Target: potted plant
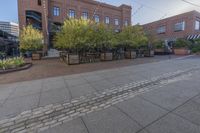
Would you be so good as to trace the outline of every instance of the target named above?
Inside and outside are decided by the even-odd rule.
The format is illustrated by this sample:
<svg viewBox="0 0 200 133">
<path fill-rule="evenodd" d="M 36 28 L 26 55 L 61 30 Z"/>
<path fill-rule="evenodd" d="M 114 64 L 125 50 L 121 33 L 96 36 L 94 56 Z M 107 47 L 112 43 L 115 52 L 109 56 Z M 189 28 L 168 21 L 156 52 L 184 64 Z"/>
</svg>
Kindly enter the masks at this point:
<svg viewBox="0 0 200 133">
<path fill-rule="evenodd" d="M 93 22 L 89 20 L 79 19 L 67 19 L 69 20 L 65 20 L 60 32 L 57 33 L 55 37 L 55 47 L 64 50 L 62 51 L 67 51 L 67 56 L 66 60 L 67 64 L 71 65 L 80 64 L 80 54 L 79 54 L 81 50 L 86 48 L 90 44 L 89 42 L 91 39 L 91 35 L 93 32 L 92 27 L 93 29 Z"/>
<path fill-rule="evenodd" d="M 102 49 L 100 56 L 100 60 L 103 61 L 112 61 L 113 59 L 113 54 L 111 50 L 112 49 L 106 48 L 104 49 Z"/>
<path fill-rule="evenodd" d="M 195 41 L 194 39 L 194 43 L 191 48 L 192 52 L 193 53 L 199 55 L 200 55 L 200 39 L 196 39 Z"/>
<path fill-rule="evenodd" d="M 155 42 L 154 43 L 154 49 L 156 50 L 154 50 L 156 54 L 160 54 L 158 55 L 163 54 L 164 54 L 165 50 L 164 52 L 165 47 L 164 42 L 165 41 L 159 40 Z"/>
<path fill-rule="evenodd" d="M 132 59 L 136 58 L 136 52 L 138 48 L 139 45 L 145 43 L 146 43 L 147 39 L 147 37 L 146 37 L 143 29 L 142 26 L 138 25 L 134 26 L 127 26 L 123 28 L 121 33 L 119 33 L 118 38 L 119 42 L 121 42 L 124 46 L 126 50 L 125 53 L 125 57 L 128 59 Z"/>
<path fill-rule="evenodd" d="M 137 46 L 134 42 L 125 41 L 122 43 L 125 47 L 125 58 L 128 59 L 133 59 L 137 58 L 137 54 L 136 51 L 138 47 Z"/>
<path fill-rule="evenodd" d="M 183 39 L 177 39 L 174 44 L 174 51 L 175 55 L 186 55 L 190 54 L 189 46 L 190 47 L 191 46 L 191 42 L 187 40 Z"/>
<path fill-rule="evenodd" d="M 113 59 L 113 55 L 112 48 L 114 48 L 116 44 L 116 40 L 115 40 L 113 32 L 111 28 L 106 26 L 105 24 L 101 23 L 99 24 L 97 24 L 91 38 L 92 38 L 94 46 L 95 47 L 100 50 L 100 60 L 103 61 L 112 61 Z"/>
<path fill-rule="evenodd" d="M 22 32 L 21 30 L 20 39 L 20 48 L 21 52 L 26 53 L 24 52 L 31 51 L 32 53 L 32 60 L 40 60 L 42 55 L 42 54 L 41 50 L 42 51 L 44 44 L 43 46 L 44 39 L 43 34 L 38 30 L 34 28 L 30 25 L 28 26 L 23 28 Z"/>
</svg>

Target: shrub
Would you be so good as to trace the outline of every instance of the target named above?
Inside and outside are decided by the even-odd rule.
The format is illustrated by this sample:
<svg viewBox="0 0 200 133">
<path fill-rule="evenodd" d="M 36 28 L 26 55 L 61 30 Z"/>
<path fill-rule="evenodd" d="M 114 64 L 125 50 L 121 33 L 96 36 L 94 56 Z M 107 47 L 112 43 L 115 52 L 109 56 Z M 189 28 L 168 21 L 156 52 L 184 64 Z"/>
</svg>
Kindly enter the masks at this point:
<svg viewBox="0 0 200 133">
<path fill-rule="evenodd" d="M 44 39 L 42 34 L 39 30 L 35 29 L 31 26 L 30 25 L 28 26 L 23 28 L 22 32 L 21 30 L 20 39 L 20 49 L 22 52 L 29 51 L 34 51 L 41 50 L 43 47 L 43 43 Z"/>
<path fill-rule="evenodd" d="M 70 20 L 65 20 L 60 32 L 57 33 L 54 40 L 55 40 L 55 47 L 61 49 L 65 50 L 66 49 L 70 49 L 74 51 L 72 52 L 78 51 L 78 50 L 88 46 L 92 43 L 90 43 L 91 39 L 90 37 L 92 36 L 94 23 L 93 22 L 89 20 L 79 19 L 68 19 Z"/>
<path fill-rule="evenodd" d="M 139 47 L 143 47 L 144 44 L 147 44 L 148 39 L 147 36 L 146 37 L 143 29 L 140 25 L 135 25 L 137 26 L 128 26 L 123 28 L 121 33 L 119 33 L 118 37 L 118 41 L 127 48 L 136 49 Z"/>
<path fill-rule="evenodd" d="M 195 41 L 194 39 L 194 43 L 191 47 L 192 51 L 192 53 L 200 53 L 200 39 L 196 39 Z"/>
<path fill-rule="evenodd" d="M 191 42 L 187 40 L 183 39 L 177 39 L 174 44 L 174 48 L 190 48 L 191 46 Z"/>
<path fill-rule="evenodd" d="M 16 58 L 12 58 L 1 60 L 0 61 L 0 69 L 6 70 L 6 69 L 19 67 L 23 65 L 24 63 L 25 65 L 25 62 L 23 58 L 21 57 L 14 57 Z"/>
<path fill-rule="evenodd" d="M 160 40 L 155 42 L 153 43 L 155 44 L 153 44 L 156 49 L 163 49 L 164 47 L 164 41 Z"/>
</svg>

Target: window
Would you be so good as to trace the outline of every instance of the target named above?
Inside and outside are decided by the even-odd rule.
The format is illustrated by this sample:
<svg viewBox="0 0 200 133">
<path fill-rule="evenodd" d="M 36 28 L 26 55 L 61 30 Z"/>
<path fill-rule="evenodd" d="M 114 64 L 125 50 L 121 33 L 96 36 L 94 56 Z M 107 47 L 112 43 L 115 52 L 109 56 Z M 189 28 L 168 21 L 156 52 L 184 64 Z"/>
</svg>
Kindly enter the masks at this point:
<svg viewBox="0 0 200 133">
<path fill-rule="evenodd" d="M 195 23 L 195 30 L 200 30 L 200 21 L 196 20 Z"/>
<path fill-rule="evenodd" d="M 185 22 L 184 21 L 182 22 L 176 23 L 174 29 L 174 31 L 184 31 L 185 29 Z"/>
<path fill-rule="evenodd" d="M 162 34 L 166 32 L 166 26 L 162 26 L 158 28 L 157 31 L 158 34 Z"/>
<path fill-rule="evenodd" d="M 110 24 L 110 19 L 107 15 L 107 17 L 105 17 L 105 22 L 106 24 Z"/>
<path fill-rule="evenodd" d="M 42 2 L 41 4 L 41 0 L 38 0 L 38 5 L 41 6 Z"/>
<path fill-rule="evenodd" d="M 128 20 L 125 20 L 124 25 L 127 26 L 128 26 Z"/>
<path fill-rule="evenodd" d="M 76 14 L 75 15 L 75 10 L 71 10 L 70 8 L 69 12 L 68 16 L 69 14 L 69 18 L 75 18 Z"/>
<path fill-rule="evenodd" d="M 119 19 L 115 19 L 114 22 L 114 23 L 117 27 L 119 24 Z"/>
<path fill-rule="evenodd" d="M 83 12 L 82 14 L 82 18 L 85 20 L 88 19 L 88 12 Z"/>
<path fill-rule="evenodd" d="M 60 8 L 58 7 L 54 7 L 53 10 L 53 15 L 55 16 L 59 16 L 60 14 Z"/>
<path fill-rule="evenodd" d="M 97 15 L 95 15 L 94 18 L 95 22 L 98 23 L 100 22 L 100 17 Z"/>
</svg>

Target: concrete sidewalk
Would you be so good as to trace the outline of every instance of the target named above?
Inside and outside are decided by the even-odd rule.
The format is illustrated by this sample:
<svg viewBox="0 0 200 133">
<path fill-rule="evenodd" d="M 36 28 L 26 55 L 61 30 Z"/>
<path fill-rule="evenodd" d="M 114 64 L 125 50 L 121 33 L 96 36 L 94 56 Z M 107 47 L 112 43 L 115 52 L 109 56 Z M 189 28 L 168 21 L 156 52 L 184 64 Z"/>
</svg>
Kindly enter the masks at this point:
<svg viewBox="0 0 200 133">
<path fill-rule="evenodd" d="M 69 103 L 72 101 L 76 102 L 75 98 L 79 99 L 84 96 L 89 99 L 85 99 L 91 101 L 96 98 L 96 102 L 103 102 L 96 107 L 94 102 L 91 107 L 90 111 L 83 114 L 73 114 L 73 119 L 66 119 L 66 121 L 58 122 L 53 123 L 54 118 L 48 119 L 47 126 L 43 125 L 40 127 L 44 130 L 43 132 L 61 133 L 65 132 L 70 133 L 134 133 L 182 133 L 200 133 L 199 123 L 200 125 L 200 113 L 198 109 L 200 105 L 199 95 L 200 91 L 199 85 L 200 73 L 198 69 L 194 71 L 192 70 L 188 71 L 190 68 L 200 68 L 200 59 L 196 58 L 191 58 L 187 59 L 176 59 L 165 61 L 139 65 L 86 73 L 39 80 L 3 85 L 0 86 L 0 120 L 3 120 L 12 118 L 24 111 L 31 110 L 38 110 L 42 107 L 52 104 L 53 108 L 56 106 L 55 111 L 59 106 L 55 105 Z M 140 89 L 147 84 L 153 82 L 155 77 L 159 77 L 162 82 L 155 82 L 156 86 L 151 86 L 152 90 L 147 90 L 143 93 L 135 95 L 133 90 L 128 90 L 126 93 L 121 91 L 126 89 L 128 84 L 131 88 L 137 87 L 138 83 Z M 113 90 L 120 92 L 110 97 L 106 97 L 106 94 L 115 94 Z M 166 77 L 163 75 L 167 75 L 167 84 L 161 84 L 166 82 Z M 66 117 L 59 114 L 60 119 Z M 100 100 L 101 97 L 108 99 Z M 51 121 L 54 126 L 50 127 Z M 20 129 L 25 131 L 26 127 Z M 179 75 L 176 77 L 171 77 L 174 75 Z M 184 74 L 184 70 L 189 72 L 185 73 Z M 0 127 L 2 126 L 0 121 Z M 119 101 L 114 101 L 116 99 Z"/>
</svg>

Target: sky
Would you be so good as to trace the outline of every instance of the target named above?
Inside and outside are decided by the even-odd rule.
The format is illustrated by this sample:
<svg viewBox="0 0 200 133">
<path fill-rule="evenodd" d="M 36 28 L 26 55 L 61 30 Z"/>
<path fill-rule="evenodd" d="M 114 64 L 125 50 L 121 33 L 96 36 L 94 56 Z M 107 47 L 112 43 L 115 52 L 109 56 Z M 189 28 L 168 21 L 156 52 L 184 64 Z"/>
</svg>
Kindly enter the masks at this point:
<svg viewBox="0 0 200 133">
<path fill-rule="evenodd" d="M 194 6 L 185 2 L 182 1 L 184 0 L 97 0 L 105 3 L 112 4 L 118 6 L 122 4 L 124 4 L 131 5 L 133 9 L 132 14 L 132 23 L 135 24 L 140 23 L 138 24 L 143 24 L 151 22 L 165 18 L 182 13 L 193 10 L 196 10 L 200 12 L 200 5 L 200 0 L 187 0 L 190 2 L 194 3 L 199 6 Z M 17 0 L 2 0 L 1 4 L 0 5 L 0 21 L 7 21 L 18 22 L 17 2 Z"/>
</svg>

